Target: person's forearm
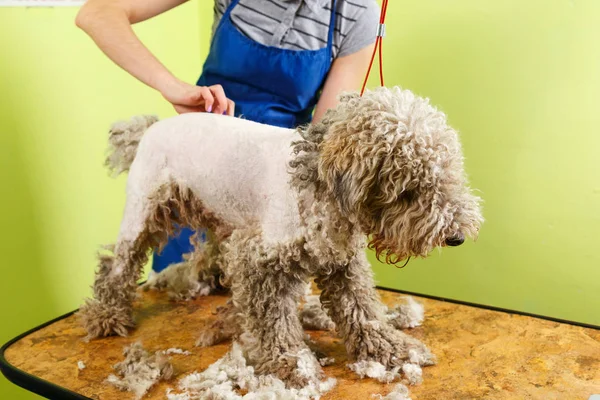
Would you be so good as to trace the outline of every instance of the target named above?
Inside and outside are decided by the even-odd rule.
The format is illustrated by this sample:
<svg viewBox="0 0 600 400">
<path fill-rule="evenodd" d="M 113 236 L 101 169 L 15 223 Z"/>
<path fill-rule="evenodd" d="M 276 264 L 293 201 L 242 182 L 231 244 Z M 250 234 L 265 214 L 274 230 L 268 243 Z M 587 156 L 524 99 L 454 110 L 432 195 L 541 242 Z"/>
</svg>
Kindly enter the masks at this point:
<svg viewBox="0 0 600 400">
<path fill-rule="evenodd" d="M 365 74 L 367 70 L 374 45 L 371 45 L 355 53 L 335 60 L 327 77 L 321 96 L 314 113 L 313 118 L 313 122 L 319 122 L 322 118 L 327 110 L 336 107 L 338 103 L 338 96 L 345 91 L 351 91 L 358 90 L 364 79 Z"/>
<path fill-rule="evenodd" d="M 130 15 L 116 2 L 103 1 L 96 3 L 91 0 L 88 4 L 84 5 L 77 17 L 76 24 L 90 36 L 101 50 L 113 61 L 122 68 L 144 83 L 155 89 L 162 91 L 162 87 L 171 83 L 176 79 L 160 61 L 143 45 L 134 32 L 131 26 Z"/>
</svg>

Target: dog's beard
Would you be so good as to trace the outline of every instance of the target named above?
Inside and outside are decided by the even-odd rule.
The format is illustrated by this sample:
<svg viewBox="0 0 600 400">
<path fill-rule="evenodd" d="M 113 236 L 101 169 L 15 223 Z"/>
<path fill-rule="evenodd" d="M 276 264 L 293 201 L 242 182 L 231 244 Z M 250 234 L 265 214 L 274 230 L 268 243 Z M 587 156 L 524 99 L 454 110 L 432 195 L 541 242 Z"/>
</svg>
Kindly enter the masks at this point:
<svg viewBox="0 0 600 400">
<path fill-rule="evenodd" d="M 401 204 L 389 206 L 372 214 L 370 232 L 373 232 L 368 243 L 370 249 L 374 250 L 379 261 L 389 264 L 397 264 L 410 257 L 425 257 L 435 248 L 441 245 L 444 241 L 443 233 L 449 229 L 447 225 L 453 217 L 445 214 L 444 210 L 423 207 L 416 201 L 409 204 Z"/>
<path fill-rule="evenodd" d="M 434 240 L 432 245 L 427 244 L 419 246 L 415 243 L 427 243 L 430 241 L 418 240 L 410 240 L 406 247 L 401 245 L 404 244 L 402 239 L 394 242 L 377 235 L 373 235 L 368 242 L 368 247 L 375 252 L 376 258 L 381 262 L 391 265 L 396 265 L 407 262 L 410 257 L 425 257 L 436 247 L 440 246 L 442 242 L 438 239 Z"/>
<path fill-rule="evenodd" d="M 378 261 L 391 265 L 395 265 L 399 263 L 406 258 L 410 257 L 409 255 L 398 252 L 391 251 L 385 240 L 377 236 L 373 236 L 369 241 L 368 248 L 374 251 Z"/>
</svg>

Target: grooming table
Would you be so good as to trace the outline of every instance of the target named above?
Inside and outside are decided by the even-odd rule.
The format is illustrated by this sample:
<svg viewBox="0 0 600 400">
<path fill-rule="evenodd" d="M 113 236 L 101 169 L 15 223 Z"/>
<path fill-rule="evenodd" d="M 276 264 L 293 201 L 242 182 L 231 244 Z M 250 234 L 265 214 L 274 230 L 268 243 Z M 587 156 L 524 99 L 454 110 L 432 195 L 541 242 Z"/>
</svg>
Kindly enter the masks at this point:
<svg viewBox="0 0 600 400">
<path fill-rule="evenodd" d="M 438 358 L 438 365 L 423 368 L 423 384 L 409 387 L 412 400 L 427 399 L 587 399 L 594 394 L 600 394 L 600 331 L 546 320 L 425 298 L 416 298 L 425 304 L 426 316 L 424 326 L 409 330 L 410 334 L 424 341 Z M 127 338 L 113 337 L 93 340 L 87 343 L 81 339 L 87 335 L 72 312 L 20 336 L 3 347 L 0 356 L 0 367 L 7 378 L 25 389 L 53 399 L 89 399 L 112 400 L 134 399 L 134 394 L 121 392 L 103 381 L 113 372 L 112 366 L 124 358 L 122 354 L 124 346 L 139 340 L 149 352 L 174 348 L 189 350 L 191 355 L 170 355 L 175 371 L 174 378 L 153 387 L 143 399 L 164 399 L 167 388 L 176 388 L 178 379 L 194 371 L 202 371 L 226 353 L 230 343 L 203 349 L 193 347 L 199 332 L 213 316 L 213 310 L 227 301 L 226 295 L 202 297 L 190 302 L 170 302 L 164 293 L 142 293 L 135 307 L 137 327 Z M 346 368 L 347 361 L 343 344 L 332 332 L 310 331 L 310 335 L 317 343 L 318 350 L 335 359 L 335 364 L 324 368 L 326 374 L 339 380 L 337 386 L 321 399 L 326 400 L 371 399 L 374 393 L 386 395 L 396 383 L 383 384 L 371 379 L 360 379 Z M 389 305 L 394 305 L 403 294 L 381 290 L 382 299 Z M 80 371 L 77 361 L 82 361 L 86 367 Z"/>
</svg>

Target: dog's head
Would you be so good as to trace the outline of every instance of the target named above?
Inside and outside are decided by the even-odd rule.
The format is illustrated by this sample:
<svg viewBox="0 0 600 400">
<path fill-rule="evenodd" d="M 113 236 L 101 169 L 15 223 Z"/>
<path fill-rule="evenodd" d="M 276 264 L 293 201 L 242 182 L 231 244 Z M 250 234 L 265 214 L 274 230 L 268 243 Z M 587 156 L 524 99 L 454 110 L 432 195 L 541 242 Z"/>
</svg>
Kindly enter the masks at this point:
<svg viewBox="0 0 600 400">
<path fill-rule="evenodd" d="M 381 88 L 366 92 L 362 98 L 357 94 L 344 94 L 337 108 L 329 111 L 322 120 L 327 131 L 320 145 L 319 176 L 346 216 L 357 223 L 370 238 L 370 245 L 379 256 L 385 254 L 387 263 L 394 263 L 409 256 L 425 256 L 434 248 L 440 246 L 456 246 L 462 244 L 466 237 L 476 238 L 481 222 L 480 199 L 471 192 L 464 172 L 462 151 L 457 133 L 447 124 L 445 115 L 430 105 L 428 100 L 417 97 L 408 90 Z"/>
</svg>

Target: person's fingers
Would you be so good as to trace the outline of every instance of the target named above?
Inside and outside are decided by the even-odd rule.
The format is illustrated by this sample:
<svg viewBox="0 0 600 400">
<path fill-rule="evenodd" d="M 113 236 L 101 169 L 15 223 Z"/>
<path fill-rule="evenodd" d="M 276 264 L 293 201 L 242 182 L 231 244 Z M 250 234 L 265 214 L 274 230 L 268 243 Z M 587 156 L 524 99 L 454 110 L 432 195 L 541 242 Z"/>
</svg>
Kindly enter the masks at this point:
<svg viewBox="0 0 600 400">
<path fill-rule="evenodd" d="M 214 97 L 212 93 L 208 87 L 198 87 L 201 98 L 204 101 L 193 104 L 188 104 L 188 106 L 198 106 L 202 104 L 203 102 L 204 107 L 203 107 L 206 112 L 212 112 L 214 103 L 215 101 Z"/>
<path fill-rule="evenodd" d="M 208 87 L 190 86 L 186 89 L 186 93 L 183 97 L 183 101 L 176 101 L 172 103 L 182 106 L 191 107 L 198 107 L 202 106 L 202 111 L 211 112 L 214 102 L 214 98 L 209 88 Z"/>
<path fill-rule="evenodd" d="M 228 99 L 227 115 L 232 116 L 234 116 L 235 108 L 235 103 L 230 99 Z"/>
<path fill-rule="evenodd" d="M 188 106 L 176 104 L 172 105 L 178 114 L 191 113 L 200 112 L 204 112 L 204 106 Z"/>
<path fill-rule="evenodd" d="M 214 98 L 216 103 L 213 108 L 214 113 L 218 113 L 221 114 L 227 111 L 228 105 L 228 100 L 222 86 L 217 84 L 209 87 Z"/>
</svg>

